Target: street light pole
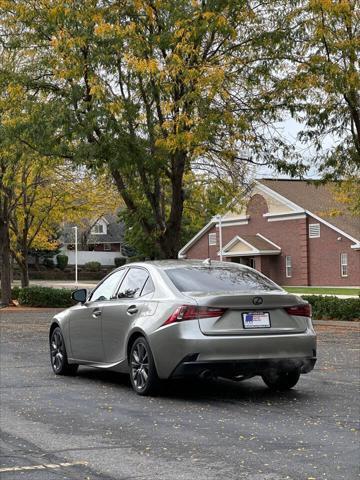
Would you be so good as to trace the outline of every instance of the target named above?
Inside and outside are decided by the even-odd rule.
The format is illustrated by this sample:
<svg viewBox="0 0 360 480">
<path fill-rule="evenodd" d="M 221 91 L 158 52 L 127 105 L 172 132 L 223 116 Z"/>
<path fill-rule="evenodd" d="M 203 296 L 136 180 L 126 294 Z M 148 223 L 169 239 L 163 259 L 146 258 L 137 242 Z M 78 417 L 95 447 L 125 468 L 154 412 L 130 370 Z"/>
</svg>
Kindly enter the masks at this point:
<svg viewBox="0 0 360 480">
<path fill-rule="evenodd" d="M 220 256 L 220 260 L 222 263 L 223 259 L 223 255 L 222 248 L 223 250 L 222 232 L 222 219 L 221 215 L 217 215 L 218 224 L 219 232 L 219 238 Z"/>
<path fill-rule="evenodd" d="M 77 288 L 78 284 L 78 228 L 79 227 L 75 226 L 73 228 L 75 232 L 75 285 Z"/>
</svg>

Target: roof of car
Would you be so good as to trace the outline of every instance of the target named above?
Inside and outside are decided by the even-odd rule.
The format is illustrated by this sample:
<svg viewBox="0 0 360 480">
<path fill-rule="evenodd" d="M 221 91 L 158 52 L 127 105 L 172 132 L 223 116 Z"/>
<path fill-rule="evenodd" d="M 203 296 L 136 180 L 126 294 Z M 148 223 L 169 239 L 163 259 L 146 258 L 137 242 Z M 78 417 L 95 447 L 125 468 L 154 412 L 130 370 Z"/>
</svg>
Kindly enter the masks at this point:
<svg viewBox="0 0 360 480">
<path fill-rule="evenodd" d="M 206 260 L 194 260 L 178 259 L 180 260 L 174 259 L 169 259 L 167 260 L 153 260 L 149 261 L 132 263 L 127 265 L 128 266 L 152 265 L 159 268 L 164 269 L 185 267 L 198 266 L 196 267 L 202 266 L 206 266 Z M 211 260 L 210 266 L 222 266 L 229 265 L 246 268 L 245 266 L 232 262 L 225 262 L 215 261 Z"/>
</svg>

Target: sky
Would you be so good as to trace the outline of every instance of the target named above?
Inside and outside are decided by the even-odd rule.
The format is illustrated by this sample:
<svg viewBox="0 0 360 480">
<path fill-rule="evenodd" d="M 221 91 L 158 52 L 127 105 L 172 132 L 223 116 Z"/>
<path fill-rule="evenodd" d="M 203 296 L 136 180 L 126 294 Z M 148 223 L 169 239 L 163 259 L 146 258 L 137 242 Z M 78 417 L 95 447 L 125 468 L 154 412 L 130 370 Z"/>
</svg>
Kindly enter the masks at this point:
<svg viewBox="0 0 360 480">
<path fill-rule="evenodd" d="M 303 153 L 303 155 L 309 159 L 309 164 L 311 161 L 312 153 L 312 149 L 310 145 L 305 145 L 297 140 L 297 135 L 300 130 L 304 128 L 304 125 L 291 118 L 289 118 L 279 123 L 278 128 L 282 130 L 284 137 L 297 146 L 298 150 Z M 267 177 L 276 178 L 290 178 L 288 175 L 279 173 L 273 168 L 264 166 L 254 167 L 254 176 L 257 178 Z M 310 167 L 310 168 L 305 178 L 317 179 L 315 178 L 320 178 L 320 176 L 315 165 Z M 330 138 L 326 140 L 324 147 L 328 147 L 332 145 L 333 142 Z"/>
</svg>

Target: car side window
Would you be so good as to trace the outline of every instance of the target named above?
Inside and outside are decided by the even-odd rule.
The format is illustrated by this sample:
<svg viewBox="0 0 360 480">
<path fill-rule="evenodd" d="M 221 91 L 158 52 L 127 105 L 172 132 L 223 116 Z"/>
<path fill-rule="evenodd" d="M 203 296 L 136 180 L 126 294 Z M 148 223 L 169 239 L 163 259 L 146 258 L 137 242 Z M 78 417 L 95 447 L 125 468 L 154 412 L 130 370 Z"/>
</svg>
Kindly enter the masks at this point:
<svg viewBox="0 0 360 480">
<path fill-rule="evenodd" d="M 101 283 L 91 294 L 90 301 L 99 301 L 110 300 L 113 296 L 116 289 L 119 284 L 124 277 L 127 269 L 123 269 L 118 271 L 117 271 L 112 274 Z"/>
<path fill-rule="evenodd" d="M 141 296 L 144 296 L 154 292 L 155 290 L 155 288 L 152 280 L 150 276 L 151 275 L 149 275 L 141 292 Z"/>
<path fill-rule="evenodd" d="M 149 276 L 148 272 L 141 268 L 132 267 L 134 268 L 130 268 L 125 278 L 122 283 L 118 292 L 118 298 L 138 298 L 140 295 L 147 280 Z"/>
</svg>

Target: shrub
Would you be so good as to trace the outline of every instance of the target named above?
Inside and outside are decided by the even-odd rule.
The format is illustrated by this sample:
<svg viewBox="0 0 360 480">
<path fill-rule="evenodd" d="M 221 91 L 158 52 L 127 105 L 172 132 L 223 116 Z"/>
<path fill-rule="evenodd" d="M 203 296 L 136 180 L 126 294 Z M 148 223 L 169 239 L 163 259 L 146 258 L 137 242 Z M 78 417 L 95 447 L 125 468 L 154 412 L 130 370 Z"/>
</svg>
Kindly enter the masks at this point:
<svg viewBox="0 0 360 480">
<path fill-rule="evenodd" d="M 345 299 L 334 296 L 323 296 L 311 295 L 301 297 L 307 301 L 312 305 L 313 317 L 315 319 L 353 320 L 360 320 L 360 298 L 347 298 Z"/>
<path fill-rule="evenodd" d="M 68 256 L 66 255 L 57 255 L 56 259 L 57 261 L 57 265 L 59 269 L 63 270 L 67 267 L 68 263 Z"/>
<path fill-rule="evenodd" d="M 34 286 L 20 289 L 19 293 L 18 298 L 20 305 L 25 305 L 35 307 L 54 307 L 65 308 L 70 306 L 74 303 L 71 297 L 71 290 L 65 289 L 57 289 L 48 287 Z"/>
<path fill-rule="evenodd" d="M 115 258 L 114 259 L 114 263 L 116 267 L 118 267 L 123 266 L 126 262 L 126 258 L 124 257 L 117 257 Z"/>
<path fill-rule="evenodd" d="M 53 269 L 55 267 L 54 260 L 51 258 L 45 258 L 43 262 L 43 265 L 48 268 L 51 269 Z"/>
<path fill-rule="evenodd" d="M 18 286 L 14 287 L 13 287 L 11 291 L 12 298 L 13 300 L 17 300 L 19 296 L 20 290 L 21 292 L 21 287 L 16 287 Z"/>
<path fill-rule="evenodd" d="M 101 270 L 101 263 L 96 261 L 91 261 L 84 264 L 84 268 L 89 271 L 93 271 L 97 272 Z"/>
</svg>

